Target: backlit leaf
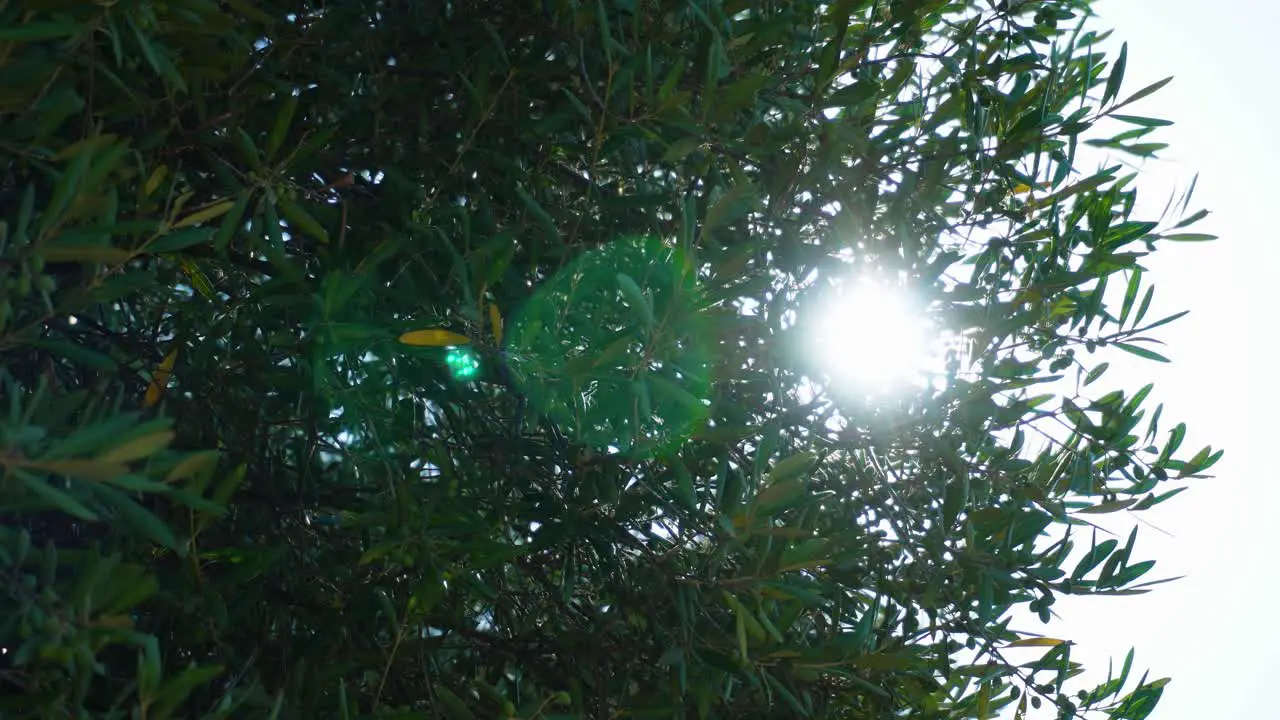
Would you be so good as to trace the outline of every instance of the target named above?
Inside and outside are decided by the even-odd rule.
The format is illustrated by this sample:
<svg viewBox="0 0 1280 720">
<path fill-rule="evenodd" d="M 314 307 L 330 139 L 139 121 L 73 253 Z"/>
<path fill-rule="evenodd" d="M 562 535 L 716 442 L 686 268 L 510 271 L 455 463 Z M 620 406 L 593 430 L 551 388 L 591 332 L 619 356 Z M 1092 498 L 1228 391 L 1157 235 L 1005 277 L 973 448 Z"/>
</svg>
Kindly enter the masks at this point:
<svg viewBox="0 0 1280 720">
<path fill-rule="evenodd" d="M 399 336 L 399 342 L 406 345 L 426 347 L 444 347 L 466 345 L 470 343 L 470 339 L 464 335 L 437 328 L 406 332 Z"/>
<path fill-rule="evenodd" d="M 234 200 L 226 200 L 214 203 L 187 215 L 173 225 L 174 229 L 179 229 L 199 225 L 223 215 L 230 211 L 236 205 Z"/>
<path fill-rule="evenodd" d="M 163 430 L 133 439 L 98 456 L 100 461 L 123 463 L 145 458 L 168 446 L 175 436 L 174 430 Z"/>
<path fill-rule="evenodd" d="M 155 371 L 151 382 L 148 386 L 144 398 L 143 407 L 151 407 L 157 403 L 167 385 L 180 350 L 180 346 L 175 345 L 165 357 Z"/>
<path fill-rule="evenodd" d="M 1020 639 L 1006 644 L 1004 648 L 1039 647 L 1055 647 L 1067 641 L 1045 637 L 1034 637 Z"/>
</svg>

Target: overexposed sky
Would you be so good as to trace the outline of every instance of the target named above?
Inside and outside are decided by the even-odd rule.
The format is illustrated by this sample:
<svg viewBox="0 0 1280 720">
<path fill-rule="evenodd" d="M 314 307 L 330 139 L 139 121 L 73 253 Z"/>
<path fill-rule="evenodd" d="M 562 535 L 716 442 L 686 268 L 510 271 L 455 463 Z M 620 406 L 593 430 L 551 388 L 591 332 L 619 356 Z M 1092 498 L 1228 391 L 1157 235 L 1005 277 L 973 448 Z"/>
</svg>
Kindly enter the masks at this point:
<svg viewBox="0 0 1280 720">
<path fill-rule="evenodd" d="M 1115 29 L 1112 58 L 1122 39 L 1130 44 L 1123 96 L 1164 77 L 1175 76 L 1171 85 L 1123 112 L 1172 120 L 1176 125 L 1158 130 L 1152 141 L 1172 144 L 1159 160 L 1144 163 L 1137 184 L 1140 201 L 1134 219 L 1157 219 L 1171 191 L 1184 189 L 1194 174 L 1200 174 L 1190 211 L 1205 207 L 1213 213 L 1193 230 L 1219 235 L 1213 243 L 1166 244 L 1143 262 L 1156 288 L 1151 320 L 1188 308 L 1192 314 L 1158 331 L 1171 366 L 1136 360 L 1111 368 L 1105 384 L 1130 390 L 1155 382 L 1149 405 L 1164 401 L 1162 432 L 1183 420 L 1190 428 L 1182 452 L 1188 456 L 1208 443 L 1227 452 L 1208 480 L 1191 481 L 1189 490 L 1147 513 L 1107 515 L 1107 526 L 1125 532 L 1140 518 L 1171 535 L 1140 524 L 1134 559 L 1156 559 L 1157 565 L 1143 580 L 1188 575 L 1139 597 L 1062 598 L 1054 608 L 1063 618 L 1047 626 L 1021 622 L 1014 626 L 1077 642 L 1072 656 L 1090 671 L 1083 678 L 1105 679 L 1109 657 L 1119 665 L 1130 647 L 1136 647 L 1134 671 L 1151 670 L 1150 679 L 1173 678 L 1151 720 L 1277 718 L 1272 677 L 1280 668 L 1280 626 L 1267 618 L 1280 586 L 1274 575 L 1280 478 L 1270 454 L 1277 446 L 1268 411 L 1280 397 L 1264 366 L 1279 350 L 1271 328 L 1280 302 L 1272 291 L 1274 271 L 1280 264 L 1280 244 L 1273 215 L 1280 207 L 1274 172 L 1280 165 L 1280 149 L 1270 136 L 1280 118 L 1275 77 L 1280 68 L 1274 29 L 1280 24 L 1280 5 L 1264 0 L 1102 0 L 1094 7 L 1101 17 L 1095 27 Z M 1053 718 L 1048 706 L 1030 718 Z"/>
</svg>

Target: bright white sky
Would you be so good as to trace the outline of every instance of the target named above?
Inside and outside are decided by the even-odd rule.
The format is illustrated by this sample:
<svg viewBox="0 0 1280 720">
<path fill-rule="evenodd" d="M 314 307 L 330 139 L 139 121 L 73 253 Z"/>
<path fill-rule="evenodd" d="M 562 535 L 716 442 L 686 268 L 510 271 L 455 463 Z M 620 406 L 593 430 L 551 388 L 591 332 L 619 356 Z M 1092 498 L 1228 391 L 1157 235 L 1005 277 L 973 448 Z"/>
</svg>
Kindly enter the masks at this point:
<svg viewBox="0 0 1280 720">
<path fill-rule="evenodd" d="M 1166 244 L 1145 262 L 1156 290 L 1150 319 L 1188 308 L 1192 314 L 1159 331 L 1170 366 L 1135 360 L 1114 368 L 1098 383 L 1135 390 L 1150 381 L 1157 384 L 1149 402 L 1164 401 L 1163 429 L 1185 420 L 1190 429 L 1182 450 L 1189 454 L 1208 443 L 1227 451 L 1210 480 L 1195 481 L 1186 493 L 1138 516 L 1173 536 L 1140 525 L 1134 559 L 1156 559 L 1158 564 L 1145 579 L 1188 575 L 1140 597 L 1062 598 L 1054 608 L 1063 619 L 1042 627 L 1037 621 L 1016 626 L 1077 642 L 1073 656 L 1101 682 L 1113 657 L 1118 668 L 1130 646 L 1136 647 L 1134 671 L 1151 670 L 1150 679 L 1173 677 L 1152 720 L 1280 717 L 1275 708 L 1275 671 L 1280 668 L 1280 625 L 1268 619 L 1280 584 L 1275 578 L 1280 483 L 1271 454 L 1278 444 L 1266 419 L 1280 392 L 1252 363 L 1276 357 L 1277 341 L 1270 330 L 1279 301 L 1265 289 L 1274 286 L 1274 268 L 1280 266 L 1280 241 L 1270 236 L 1276 229 L 1275 169 L 1280 168 L 1280 146 L 1271 137 L 1280 113 L 1274 78 L 1280 70 L 1280 56 L 1275 53 L 1275 29 L 1280 23 L 1280 4 L 1256 0 L 1100 0 L 1098 28 L 1115 27 L 1115 40 L 1130 43 L 1124 95 L 1173 74 L 1173 83 L 1125 112 L 1176 121 L 1174 126 L 1160 129 L 1152 141 L 1172 143 L 1160 161 L 1147 161 L 1137 183 L 1141 200 L 1134 219 L 1157 219 L 1171 190 L 1184 188 L 1197 171 L 1200 176 L 1190 210 L 1209 208 L 1213 214 L 1193 229 L 1222 238 L 1209 244 Z M 1134 514 L 1112 514 L 1108 526 L 1124 533 L 1136 522 Z M 1030 718 L 1053 718 L 1047 706 Z"/>
</svg>

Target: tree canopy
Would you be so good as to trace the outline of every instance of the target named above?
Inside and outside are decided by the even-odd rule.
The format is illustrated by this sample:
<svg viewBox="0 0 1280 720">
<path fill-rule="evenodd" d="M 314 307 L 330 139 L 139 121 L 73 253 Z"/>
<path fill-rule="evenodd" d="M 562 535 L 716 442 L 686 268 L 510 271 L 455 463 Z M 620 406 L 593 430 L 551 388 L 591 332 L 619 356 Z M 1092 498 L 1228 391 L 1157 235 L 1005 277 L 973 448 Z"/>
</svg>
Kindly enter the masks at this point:
<svg viewBox="0 0 1280 720">
<path fill-rule="evenodd" d="M 967 2 L 936 0 L 491 0 L 485 3 L 267 0 L 41 0 L 0 6 L 0 713 L 13 718 L 835 718 L 1148 717 L 1166 684 L 1131 674 L 1133 654 L 1099 687 L 1079 687 L 1071 643 L 1026 619 L 1051 620 L 1056 597 L 1145 593 L 1153 563 L 1092 525 L 1091 514 L 1150 509 L 1204 474 L 1222 453 L 1184 449 L 1185 424 L 1162 425 L 1150 391 L 1094 393 L 1106 347 L 1155 361 L 1151 292 L 1141 261 L 1165 242 L 1201 240 L 1188 193 L 1157 219 L 1133 218 L 1137 176 L 1124 163 L 1162 150 L 1150 136 L 1168 121 L 1134 114 L 1159 86 L 1125 87 L 1126 50 L 1106 58 L 1086 0 Z M 945 345 L 934 363 L 893 386 L 837 382 L 841 365 L 885 351 L 886 337 L 847 330 L 845 358 L 812 351 L 847 326 L 816 321 L 821 303 L 857 280 L 899 288 Z M 1086 142 L 1120 159 L 1094 171 L 1077 157 Z M 851 305 L 848 326 L 883 307 Z"/>
</svg>

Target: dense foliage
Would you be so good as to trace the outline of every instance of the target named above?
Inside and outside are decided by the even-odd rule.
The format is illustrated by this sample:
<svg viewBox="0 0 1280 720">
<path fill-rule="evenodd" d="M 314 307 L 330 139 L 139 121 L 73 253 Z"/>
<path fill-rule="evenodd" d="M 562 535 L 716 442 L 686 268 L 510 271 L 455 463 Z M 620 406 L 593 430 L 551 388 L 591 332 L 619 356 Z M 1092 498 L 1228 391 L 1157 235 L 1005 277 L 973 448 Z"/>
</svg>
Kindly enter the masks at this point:
<svg viewBox="0 0 1280 720">
<path fill-rule="evenodd" d="M 1161 149 L 1147 135 L 1167 122 L 1128 114 L 1154 87 L 1121 93 L 1125 57 L 1103 58 L 1085 0 L 982 2 L 927 0 L 491 0 L 484 3 L 272 0 L 0 2 L 0 648 L 0 713 L 9 718 L 323 717 L 986 718 L 998 714 L 1146 718 L 1165 681 L 1132 683 L 1129 660 L 1100 688 L 1075 688 L 1070 642 L 1028 634 L 1061 594 L 1137 593 L 1153 564 L 1090 526 L 1089 513 L 1143 510 L 1184 488 L 1166 481 L 1202 475 L 1219 453 L 1182 453 L 1183 425 L 1163 429 L 1143 390 L 1095 396 L 1087 386 L 1106 369 L 1090 353 L 1107 345 L 1154 360 L 1141 258 L 1167 240 L 1196 240 L 1184 199 L 1176 221 L 1132 219 L 1135 190 L 1121 164 L 1090 173 L 1075 157 L 1085 141 L 1138 158 Z M 816 302 L 851 274 L 904 283 L 954 349 L 929 380 L 886 395 L 831 385 L 805 341 Z M 1093 137 L 1102 119 L 1130 128 L 1111 138 Z"/>
</svg>

